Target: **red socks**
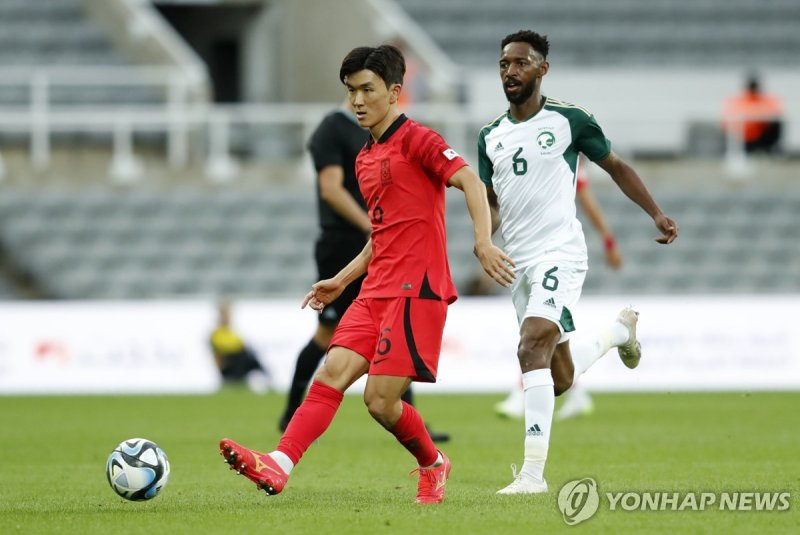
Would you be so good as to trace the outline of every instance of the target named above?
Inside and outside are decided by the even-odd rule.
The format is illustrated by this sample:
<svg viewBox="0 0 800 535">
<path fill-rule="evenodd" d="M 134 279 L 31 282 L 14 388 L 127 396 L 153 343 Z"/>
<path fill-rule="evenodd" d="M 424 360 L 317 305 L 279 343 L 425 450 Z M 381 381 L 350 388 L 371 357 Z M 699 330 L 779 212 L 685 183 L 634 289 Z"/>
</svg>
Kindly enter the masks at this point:
<svg viewBox="0 0 800 535">
<path fill-rule="evenodd" d="M 403 411 L 400 418 L 390 431 L 397 439 L 417 460 L 420 467 L 427 467 L 432 465 L 436 462 L 438 455 L 438 451 L 433 442 L 425 426 L 422 418 L 418 411 L 412 406 L 403 401 Z"/>
<path fill-rule="evenodd" d="M 307 396 L 292 418 L 276 449 L 287 455 L 296 465 L 312 442 L 324 433 L 333 419 L 343 399 L 343 394 L 334 388 L 314 380 Z M 425 427 L 421 415 L 409 404 L 403 402 L 403 411 L 401 417 L 390 431 L 405 448 L 416 458 L 419 465 L 425 467 L 433 465 L 437 460 L 438 452 Z"/>
<path fill-rule="evenodd" d="M 313 381 L 306 398 L 294 414 L 276 449 L 285 453 L 296 465 L 312 442 L 324 433 L 333 419 L 343 399 L 343 394 L 334 388 L 318 381 Z"/>
</svg>

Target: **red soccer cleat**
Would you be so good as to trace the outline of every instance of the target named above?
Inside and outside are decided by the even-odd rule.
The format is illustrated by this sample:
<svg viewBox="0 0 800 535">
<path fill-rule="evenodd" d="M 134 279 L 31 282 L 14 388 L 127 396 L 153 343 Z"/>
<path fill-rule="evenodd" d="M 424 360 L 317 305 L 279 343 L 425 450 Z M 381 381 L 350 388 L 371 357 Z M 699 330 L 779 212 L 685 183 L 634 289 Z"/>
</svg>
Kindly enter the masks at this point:
<svg viewBox="0 0 800 535">
<path fill-rule="evenodd" d="M 246 448 L 230 439 L 225 438 L 220 441 L 220 453 L 229 465 L 231 470 L 243 475 L 255 483 L 259 489 L 263 489 L 270 495 L 275 495 L 282 491 L 288 480 L 288 474 L 267 454 Z"/>
<path fill-rule="evenodd" d="M 437 503 L 441 503 L 444 498 L 445 487 L 451 470 L 451 464 L 447 456 L 440 451 L 443 461 L 441 465 L 430 468 L 418 468 L 410 473 L 419 472 L 418 493 L 416 499 L 416 503 L 422 504 Z"/>
</svg>

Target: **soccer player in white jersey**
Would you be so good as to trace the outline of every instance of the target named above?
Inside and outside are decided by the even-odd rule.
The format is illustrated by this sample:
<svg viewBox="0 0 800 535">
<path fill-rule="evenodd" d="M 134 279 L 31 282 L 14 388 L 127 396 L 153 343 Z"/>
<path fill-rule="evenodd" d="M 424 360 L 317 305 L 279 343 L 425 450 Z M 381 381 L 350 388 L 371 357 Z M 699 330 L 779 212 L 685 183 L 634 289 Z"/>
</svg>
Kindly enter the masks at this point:
<svg viewBox="0 0 800 535">
<path fill-rule="evenodd" d="M 627 307 L 606 329 L 570 346 L 569 339 L 574 327 L 571 311 L 579 298 L 587 269 L 587 249 L 575 205 L 575 174 L 579 152 L 583 153 L 607 172 L 623 192 L 652 217 L 661 236 L 655 239 L 658 243 L 669 244 L 677 237 L 678 226 L 661 211 L 635 171 L 624 161 L 611 151 L 610 144 L 593 116 L 583 108 L 543 96 L 541 92 L 542 79 L 548 73 L 548 38 L 531 31 L 520 31 L 503 38 L 499 66 L 504 92 L 510 104 L 509 110 L 481 130 L 479 137 L 479 170 L 481 179 L 486 183 L 495 226 L 499 225 L 508 255 L 516 265 L 516 277 L 512 287 L 512 297 L 520 326 L 518 357 L 523 375 L 525 418 L 524 463 L 511 484 L 500 490 L 498 494 L 528 494 L 548 491 L 544 473 L 554 408 L 554 396 L 565 392 L 576 378 L 612 347 L 616 347 L 624 364 L 631 369 L 638 365 L 641 350 L 635 334 L 638 313 Z"/>
</svg>

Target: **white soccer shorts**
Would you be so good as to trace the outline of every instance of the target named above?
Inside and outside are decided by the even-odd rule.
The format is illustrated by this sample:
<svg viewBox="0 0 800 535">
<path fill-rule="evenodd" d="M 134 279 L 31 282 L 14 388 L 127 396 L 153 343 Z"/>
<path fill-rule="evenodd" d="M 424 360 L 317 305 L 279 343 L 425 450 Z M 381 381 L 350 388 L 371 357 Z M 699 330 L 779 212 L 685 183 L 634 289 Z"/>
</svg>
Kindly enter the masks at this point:
<svg viewBox="0 0 800 535">
<path fill-rule="evenodd" d="M 517 314 L 518 321 L 521 326 L 524 319 L 530 317 L 539 317 L 547 319 L 557 324 L 562 335 L 558 343 L 566 342 L 575 328 L 571 312 L 580 297 L 587 270 L 587 263 L 564 260 L 552 260 L 544 259 L 530 266 L 520 267 L 517 271 L 517 276 L 511 288 L 512 298 Z"/>
</svg>

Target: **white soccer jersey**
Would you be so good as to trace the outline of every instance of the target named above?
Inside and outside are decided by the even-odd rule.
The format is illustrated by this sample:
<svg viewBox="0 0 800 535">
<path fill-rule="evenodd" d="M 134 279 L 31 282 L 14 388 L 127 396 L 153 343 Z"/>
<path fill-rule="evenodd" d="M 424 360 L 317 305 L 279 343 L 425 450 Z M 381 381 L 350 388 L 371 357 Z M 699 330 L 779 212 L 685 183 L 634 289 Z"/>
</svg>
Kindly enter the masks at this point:
<svg viewBox="0 0 800 535">
<path fill-rule="evenodd" d="M 576 216 L 575 196 L 578 155 L 582 152 L 593 161 L 603 160 L 611 153 L 610 143 L 591 114 L 583 108 L 543 96 L 543 105 L 539 112 L 522 122 L 517 121 L 507 112 L 482 129 L 479 135 L 479 171 L 482 181 L 496 192 L 500 209 L 502 235 L 507 253 L 519 267 L 533 264 L 543 257 L 585 262 L 587 258 L 586 244 L 581 225 Z"/>
</svg>

